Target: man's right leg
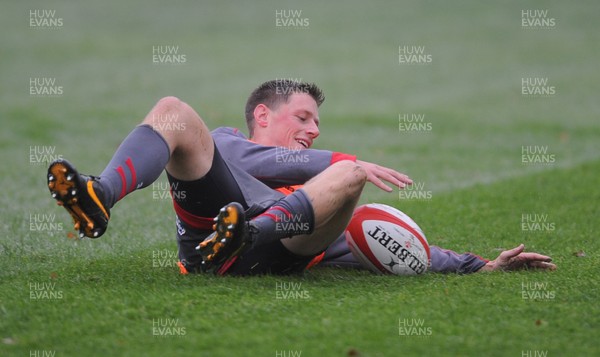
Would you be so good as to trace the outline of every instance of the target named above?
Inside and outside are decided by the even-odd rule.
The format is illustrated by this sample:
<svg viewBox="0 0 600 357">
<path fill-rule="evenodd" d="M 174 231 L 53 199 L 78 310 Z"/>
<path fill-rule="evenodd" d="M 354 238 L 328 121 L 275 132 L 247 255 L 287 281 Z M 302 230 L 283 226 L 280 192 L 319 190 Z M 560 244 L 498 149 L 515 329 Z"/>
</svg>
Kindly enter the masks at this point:
<svg viewBox="0 0 600 357">
<path fill-rule="evenodd" d="M 282 199 L 249 222 L 249 234 L 253 243 L 251 249 L 233 264 L 227 272 L 234 275 L 244 275 L 272 273 L 277 274 L 287 274 L 302 271 L 316 255 L 321 253 L 343 232 L 349 221 L 361 194 L 367 179 L 365 170 L 353 161 L 342 161 L 334 164 L 307 182 L 303 188 Z"/>
<path fill-rule="evenodd" d="M 308 256 L 321 253 L 344 231 L 350 220 L 367 181 L 366 171 L 359 165 L 351 161 L 342 161 L 333 165 L 307 182 L 303 189 L 307 194 L 313 207 L 315 220 L 315 230 L 309 234 L 296 235 L 291 238 L 282 240 L 283 245 L 292 253 L 301 256 Z"/>
<path fill-rule="evenodd" d="M 111 207 L 126 195 L 137 189 L 148 186 L 157 179 L 166 167 L 171 175 L 181 180 L 195 180 L 201 178 L 210 170 L 214 152 L 214 144 L 209 130 L 196 112 L 187 104 L 174 97 L 167 97 L 160 100 L 148 114 L 141 124 L 133 130 L 121 144 L 100 177 L 81 175 L 68 162 L 61 160 L 51 163 L 48 172 L 48 185 L 53 197 L 69 211 L 81 236 L 96 238 L 102 235 L 106 229 Z"/>
</svg>

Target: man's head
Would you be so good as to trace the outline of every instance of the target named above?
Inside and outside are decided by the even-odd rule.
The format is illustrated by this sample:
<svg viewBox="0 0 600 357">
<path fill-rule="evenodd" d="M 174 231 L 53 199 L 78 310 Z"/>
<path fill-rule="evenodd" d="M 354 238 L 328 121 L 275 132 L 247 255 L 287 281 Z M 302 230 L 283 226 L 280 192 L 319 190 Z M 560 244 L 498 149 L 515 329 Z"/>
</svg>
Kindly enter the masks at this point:
<svg viewBox="0 0 600 357">
<path fill-rule="evenodd" d="M 319 122 L 318 107 L 324 102 L 324 96 L 321 90 L 314 84 L 282 79 L 269 81 L 262 84 L 251 93 L 246 105 L 245 115 L 250 137 L 258 143 L 263 145 L 280 146 L 295 149 L 301 149 L 310 147 L 313 141 L 319 134 L 318 126 Z"/>
</svg>

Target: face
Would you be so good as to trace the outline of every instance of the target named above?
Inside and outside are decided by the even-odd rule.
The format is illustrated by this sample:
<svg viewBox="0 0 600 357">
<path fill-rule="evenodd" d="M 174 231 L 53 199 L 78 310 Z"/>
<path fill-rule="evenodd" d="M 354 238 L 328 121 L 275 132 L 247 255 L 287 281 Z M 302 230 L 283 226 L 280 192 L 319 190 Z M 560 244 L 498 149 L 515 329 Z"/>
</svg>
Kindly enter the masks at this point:
<svg viewBox="0 0 600 357">
<path fill-rule="evenodd" d="M 315 140 L 319 135 L 318 124 L 319 126 L 318 107 L 315 101 L 310 95 L 303 93 L 294 93 L 289 98 L 287 103 L 282 103 L 276 108 L 272 110 L 263 105 L 259 105 L 255 110 L 255 124 L 254 141 L 262 145 L 279 146 L 295 150 L 310 148 Z"/>
</svg>

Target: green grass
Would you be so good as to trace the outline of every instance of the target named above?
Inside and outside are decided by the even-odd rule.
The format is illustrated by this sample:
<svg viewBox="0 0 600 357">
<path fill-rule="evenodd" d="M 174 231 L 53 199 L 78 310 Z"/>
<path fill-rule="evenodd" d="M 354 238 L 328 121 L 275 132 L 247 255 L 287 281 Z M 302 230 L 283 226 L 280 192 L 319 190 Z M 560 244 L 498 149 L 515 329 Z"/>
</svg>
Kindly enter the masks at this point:
<svg viewBox="0 0 600 357">
<path fill-rule="evenodd" d="M 140 355 L 273 356 L 282 351 L 311 355 L 414 356 L 521 356 L 524 351 L 548 352 L 549 356 L 598 356 L 599 309 L 597 224 L 600 179 L 599 116 L 597 60 L 600 55 L 596 2 L 507 2 L 496 5 L 470 1 L 459 4 L 427 1 L 351 1 L 342 6 L 313 1 L 275 3 L 262 1 L 241 5 L 225 2 L 148 3 L 140 0 L 127 2 L 107 1 L 86 4 L 30 1 L 3 4 L 0 67 L 2 71 L 0 106 L 3 128 L 0 132 L 0 174 L 4 188 L 0 205 L 0 356 L 18 356 L 56 352 L 56 356 L 89 355 Z M 551 255 L 559 267 L 554 273 L 526 272 L 480 274 L 465 276 L 427 274 L 414 278 L 378 276 L 359 271 L 315 269 L 299 277 L 216 278 L 211 276 L 179 276 L 177 268 L 152 266 L 171 262 L 176 250 L 172 203 L 156 199 L 152 187 L 135 193 L 115 206 L 109 232 L 99 240 L 69 240 L 69 217 L 50 200 L 45 184 L 46 163 L 30 162 L 30 147 L 43 146 L 73 161 L 82 172 L 99 174 L 124 136 L 162 95 L 177 95 L 192 105 L 211 126 L 242 126 L 242 110 L 247 95 L 259 82 L 276 77 L 300 78 L 319 83 L 328 97 L 321 110 L 321 134 L 316 146 L 350 153 L 406 172 L 432 192 L 432 200 L 411 202 L 368 186 L 360 202 L 381 202 L 401 208 L 420 224 L 431 243 L 459 251 L 472 251 L 489 258 L 524 241 L 528 249 Z M 547 77 L 558 93 L 550 98 L 524 98 L 519 92 L 522 77 Z M 558 25 L 552 30 L 523 30 L 520 26 L 522 9 L 547 9 Z M 189 60 L 180 66 L 152 65 L 152 45 L 178 45 Z M 275 29 L 275 10 L 298 9 L 311 21 L 309 30 Z M 434 59 L 432 65 L 398 65 L 398 45 L 424 46 Z M 31 77 L 55 77 L 65 92 L 59 97 L 31 97 L 28 91 Z M 65 25 L 56 30 L 28 28 L 31 9 L 55 9 Z M 550 165 L 522 165 L 521 146 L 547 147 L 557 160 Z M 404 133 L 398 131 L 398 115 L 404 113 L 423 114 L 432 131 Z M 544 214 L 555 227 L 553 231 L 523 231 L 522 214 Z M 431 330 L 431 336 L 399 336 L 401 319 L 418 319 Z M 177 321 L 179 336 L 153 336 L 153 321 Z M 306 299 L 277 299 L 277 285 L 295 283 Z M 31 217 L 45 214 L 62 229 L 31 230 Z M 523 299 L 523 285 L 536 284 L 553 298 Z M 54 286 L 41 291 L 56 298 L 32 299 L 36 287 Z M 166 252 L 166 261 L 153 257 Z"/>
<path fill-rule="evenodd" d="M 110 251 L 111 242 L 82 242 L 62 240 L 47 250 L 31 253 L 23 260 L 23 246 L 4 243 L 1 330 L 16 343 L 2 346 L 15 355 L 24 354 L 29 350 L 56 350 L 58 355 L 92 354 L 167 355 L 175 351 L 195 351 L 208 356 L 237 354 L 272 355 L 281 350 L 299 350 L 305 355 L 342 355 L 353 349 L 370 356 L 383 356 L 400 353 L 411 355 L 476 355 L 482 351 L 493 356 L 518 355 L 523 350 L 548 350 L 554 355 L 592 355 L 598 352 L 594 339 L 599 323 L 597 274 L 598 242 L 592 239 L 594 228 L 590 217 L 598 216 L 598 193 L 591 194 L 586 186 L 570 181 L 570 177 L 597 184 L 600 161 L 568 170 L 560 170 L 439 195 L 427 203 L 406 204 L 404 208 L 424 226 L 431 242 L 457 249 L 469 249 L 494 258 L 500 248 L 509 248 L 525 240 L 529 247 L 553 256 L 560 269 L 552 273 L 536 272 L 493 273 L 462 276 L 430 274 L 412 278 L 376 276 L 369 273 L 317 268 L 301 277 L 216 278 L 211 276 L 179 276 L 173 267 L 152 267 L 161 262 L 152 256 L 157 252 L 174 251 L 172 244 L 154 241 L 135 251 Z M 545 211 L 556 224 L 556 231 L 522 234 L 519 215 L 524 211 Z M 398 320 L 407 318 L 424 320 L 424 326 L 431 328 L 431 336 L 399 336 Z M 182 336 L 152 336 L 153 320 L 177 319 Z M 30 284 L 52 283 L 63 298 L 32 300 Z M 277 284 L 296 284 L 298 291 L 308 291 L 299 299 L 278 299 Z M 523 298 L 523 284 L 544 284 L 543 296 L 532 300 Z M 541 194 L 549 187 L 561 187 L 549 194 Z M 22 267 L 32 265 L 36 268 L 21 272 Z M 586 257 L 574 256 L 579 251 L 585 251 Z M 535 203 L 523 197 L 536 197 Z M 517 210 L 513 202 L 523 203 Z M 514 188 L 506 193 L 506 185 Z"/>
</svg>

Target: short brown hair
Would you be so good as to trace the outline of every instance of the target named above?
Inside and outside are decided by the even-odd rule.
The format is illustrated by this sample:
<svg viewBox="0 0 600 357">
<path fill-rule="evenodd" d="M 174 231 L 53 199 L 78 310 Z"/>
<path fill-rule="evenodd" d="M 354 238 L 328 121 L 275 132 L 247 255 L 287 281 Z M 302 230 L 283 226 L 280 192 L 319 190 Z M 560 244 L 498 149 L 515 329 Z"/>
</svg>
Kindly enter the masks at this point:
<svg viewBox="0 0 600 357">
<path fill-rule="evenodd" d="M 247 101 L 245 109 L 245 115 L 250 137 L 252 137 L 254 128 L 254 119 L 253 112 L 257 105 L 262 104 L 273 110 L 277 108 L 282 103 L 287 103 L 291 95 L 295 93 L 305 93 L 311 96 L 319 106 L 324 102 L 325 97 L 322 91 L 313 83 L 307 83 L 289 79 L 276 79 L 265 82 L 255 89 L 250 95 Z"/>
</svg>

